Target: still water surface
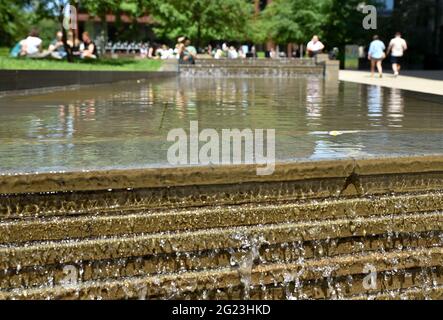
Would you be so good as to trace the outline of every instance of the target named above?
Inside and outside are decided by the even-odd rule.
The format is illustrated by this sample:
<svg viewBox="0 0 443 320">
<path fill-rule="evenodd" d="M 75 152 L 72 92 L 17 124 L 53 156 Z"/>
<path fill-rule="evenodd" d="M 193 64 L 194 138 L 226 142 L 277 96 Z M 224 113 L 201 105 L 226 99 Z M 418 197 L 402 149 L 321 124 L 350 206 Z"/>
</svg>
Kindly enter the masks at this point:
<svg viewBox="0 0 443 320">
<path fill-rule="evenodd" d="M 166 140 L 168 132 L 175 128 L 185 128 L 188 132 L 190 121 L 198 120 L 200 129 L 212 128 L 221 133 L 221 129 L 276 129 L 276 157 L 278 161 L 335 159 L 352 157 L 359 158 L 432 154 L 443 154 L 443 103 L 434 97 L 404 92 L 400 90 L 348 83 L 327 84 L 321 79 L 308 77 L 297 79 L 176 79 L 126 83 L 30 95 L 0 97 L 0 173 L 20 173 L 156 167 L 168 166 L 167 151 L 172 143 Z"/>
</svg>

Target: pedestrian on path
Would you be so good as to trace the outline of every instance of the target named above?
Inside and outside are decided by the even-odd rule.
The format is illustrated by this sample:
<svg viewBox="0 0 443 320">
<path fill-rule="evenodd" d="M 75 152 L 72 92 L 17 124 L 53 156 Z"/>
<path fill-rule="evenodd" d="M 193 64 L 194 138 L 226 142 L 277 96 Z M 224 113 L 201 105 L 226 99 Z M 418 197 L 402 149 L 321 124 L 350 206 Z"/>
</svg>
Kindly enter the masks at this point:
<svg viewBox="0 0 443 320">
<path fill-rule="evenodd" d="M 381 78 L 383 77 L 383 72 L 382 63 L 383 61 L 386 57 L 385 51 L 386 47 L 384 43 L 380 40 L 378 35 L 374 35 L 373 40 L 370 45 L 369 51 L 368 54 L 368 58 L 371 62 L 371 77 L 374 77 L 375 67 L 377 67 L 380 79 Z"/>
<path fill-rule="evenodd" d="M 391 53 L 391 60 L 393 71 L 396 78 L 399 75 L 401 68 L 404 52 L 408 49 L 407 42 L 402 38 L 402 34 L 398 31 L 395 36 L 391 41 L 388 48 L 388 54 Z"/>
</svg>

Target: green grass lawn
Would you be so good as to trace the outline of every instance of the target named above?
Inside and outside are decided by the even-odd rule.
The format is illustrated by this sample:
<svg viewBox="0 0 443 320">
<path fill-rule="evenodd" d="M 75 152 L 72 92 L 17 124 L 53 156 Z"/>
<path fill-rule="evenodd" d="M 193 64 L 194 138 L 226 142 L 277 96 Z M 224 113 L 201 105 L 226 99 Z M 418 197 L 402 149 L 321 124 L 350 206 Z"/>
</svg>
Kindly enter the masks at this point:
<svg viewBox="0 0 443 320">
<path fill-rule="evenodd" d="M 73 63 L 69 63 L 66 61 L 58 61 L 46 59 L 40 60 L 36 59 L 14 58 L 9 57 L 9 50 L 4 48 L 0 48 L 0 69 L 7 70 L 61 70 L 84 71 L 158 71 L 163 63 L 158 60 L 140 60 L 124 58 L 118 59 L 112 59 L 104 58 L 94 61 L 77 61 Z"/>
</svg>

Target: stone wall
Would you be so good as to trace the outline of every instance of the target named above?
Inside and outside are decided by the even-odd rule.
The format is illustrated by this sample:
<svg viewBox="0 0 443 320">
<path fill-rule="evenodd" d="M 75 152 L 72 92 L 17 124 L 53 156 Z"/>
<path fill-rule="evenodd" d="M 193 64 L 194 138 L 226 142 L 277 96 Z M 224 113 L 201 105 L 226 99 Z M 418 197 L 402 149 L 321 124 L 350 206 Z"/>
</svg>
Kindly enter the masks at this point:
<svg viewBox="0 0 443 320">
<path fill-rule="evenodd" d="M 234 77 L 271 77 L 292 78 L 308 76 L 324 77 L 328 80 L 333 81 L 338 81 L 339 64 L 335 61 L 329 61 L 327 55 L 323 56 L 318 59 L 245 59 L 242 60 L 238 59 L 234 60 L 224 59 L 219 60 L 211 59 L 199 59 L 195 65 L 180 65 L 180 77 L 221 77 L 225 78 Z"/>
</svg>

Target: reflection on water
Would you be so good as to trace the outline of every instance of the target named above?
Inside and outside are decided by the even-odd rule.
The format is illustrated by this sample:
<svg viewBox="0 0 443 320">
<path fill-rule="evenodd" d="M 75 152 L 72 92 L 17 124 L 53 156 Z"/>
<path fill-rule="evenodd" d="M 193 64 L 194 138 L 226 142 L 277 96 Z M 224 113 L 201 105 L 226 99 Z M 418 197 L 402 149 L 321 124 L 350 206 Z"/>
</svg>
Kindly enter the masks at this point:
<svg viewBox="0 0 443 320">
<path fill-rule="evenodd" d="M 198 119 L 200 129 L 213 128 L 217 130 L 233 128 L 276 129 L 276 152 L 277 160 L 345 158 L 350 157 L 369 157 L 385 155 L 409 155 L 441 153 L 443 145 L 443 107 L 441 103 L 426 100 L 399 90 L 345 83 L 324 83 L 322 79 L 308 77 L 302 79 L 176 79 L 139 83 L 130 83 L 86 88 L 79 90 L 24 96 L 12 96 L 0 98 L 0 172 L 64 171 L 87 169 L 168 166 L 166 158 L 169 145 L 165 138 L 169 130 L 182 127 L 189 131 L 189 121 Z"/>
<path fill-rule="evenodd" d="M 397 89 L 391 89 L 389 102 L 388 106 L 388 110 L 387 119 L 389 121 L 389 125 L 392 127 L 396 127 L 401 128 L 404 115 L 403 113 L 404 109 L 404 104 L 403 97 L 401 93 L 401 90 Z"/>
<path fill-rule="evenodd" d="M 375 86 L 369 86 L 368 89 L 368 99 L 367 97 L 368 103 L 367 101 L 368 109 L 368 116 L 369 118 L 373 118 L 371 122 L 373 126 L 382 126 L 383 114 L 383 91 L 381 87 Z"/>
</svg>

